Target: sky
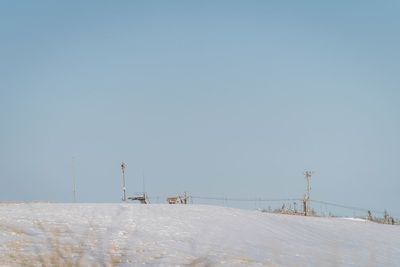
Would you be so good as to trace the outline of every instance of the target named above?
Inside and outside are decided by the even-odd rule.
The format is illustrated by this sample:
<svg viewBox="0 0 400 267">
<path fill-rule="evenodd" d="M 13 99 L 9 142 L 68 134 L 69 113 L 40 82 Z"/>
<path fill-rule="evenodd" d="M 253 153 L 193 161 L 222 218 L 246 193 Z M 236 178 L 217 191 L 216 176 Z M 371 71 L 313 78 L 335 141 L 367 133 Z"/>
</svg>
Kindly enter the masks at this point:
<svg viewBox="0 0 400 267">
<path fill-rule="evenodd" d="M 382 211 L 400 215 L 399 199 L 400 177 L 400 74 L 400 5 L 398 1 L 94 1 L 0 1 L 0 201 L 39 201 L 72 202 L 72 158 L 79 202 L 120 202 L 122 193 L 121 161 L 126 162 L 126 183 L 129 196 L 144 190 L 150 197 L 162 199 L 166 196 L 187 193 L 195 196 L 285 198 L 302 198 L 306 187 L 303 170 L 316 171 L 311 179 L 311 198 Z"/>
</svg>

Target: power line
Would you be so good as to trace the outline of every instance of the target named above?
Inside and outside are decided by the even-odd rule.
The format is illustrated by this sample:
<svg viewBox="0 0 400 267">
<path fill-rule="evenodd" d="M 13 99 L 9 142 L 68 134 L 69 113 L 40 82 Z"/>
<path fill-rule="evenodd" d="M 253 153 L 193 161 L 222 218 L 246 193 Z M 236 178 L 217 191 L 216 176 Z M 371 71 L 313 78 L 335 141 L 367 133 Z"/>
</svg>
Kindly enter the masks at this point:
<svg viewBox="0 0 400 267">
<path fill-rule="evenodd" d="M 199 199 L 212 200 L 231 201 L 241 201 L 246 202 L 244 201 L 252 202 L 256 201 L 265 202 L 271 202 L 278 201 L 276 202 L 287 201 L 300 201 L 301 199 L 292 198 L 284 199 L 275 199 L 257 198 L 237 198 L 219 197 L 215 197 L 197 196 L 192 196 L 193 199 Z"/>
<path fill-rule="evenodd" d="M 277 198 L 237 198 L 219 197 L 197 196 L 192 196 L 193 199 L 213 200 L 226 201 L 253 202 L 257 201 L 262 202 L 278 202 L 297 201 L 301 201 L 304 199 L 294 198 L 279 199 Z M 326 205 L 331 206 L 343 208 L 351 210 L 356 210 L 366 212 L 370 211 L 377 214 L 384 214 L 384 212 L 376 210 L 346 205 L 329 202 L 325 201 L 310 199 L 310 202 L 312 202 Z"/>
<path fill-rule="evenodd" d="M 297 198 L 241 198 L 223 197 L 201 196 L 193 196 L 190 198 L 194 199 L 205 200 L 227 201 L 240 202 L 280 202 L 299 201 L 303 201 L 303 199 Z M 325 201 L 310 199 L 310 202 L 336 207 L 342 208 L 355 211 L 355 210 L 359 211 L 366 212 L 370 211 L 376 214 L 384 214 L 384 212 L 376 210 L 359 207 L 329 202 Z M 158 196 L 156 197 L 148 197 L 151 199 L 159 199 L 160 197 Z M 396 217 L 400 217 L 400 216 L 394 216 Z"/>
<path fill-rule="evenodd" d="M 370 211 L 376 213 L 381 214 L 385 213 L 380 211 L 375 210 L 362 208 L 360 207 L 348 206 L 346 205 L 333 203 L 324 201 L 316 200 L 311 200 L 309 201 L 313 202 L 326 205 L 338 207 L 348 209 L 361 211 L 366 212 Z"/>
</svg>

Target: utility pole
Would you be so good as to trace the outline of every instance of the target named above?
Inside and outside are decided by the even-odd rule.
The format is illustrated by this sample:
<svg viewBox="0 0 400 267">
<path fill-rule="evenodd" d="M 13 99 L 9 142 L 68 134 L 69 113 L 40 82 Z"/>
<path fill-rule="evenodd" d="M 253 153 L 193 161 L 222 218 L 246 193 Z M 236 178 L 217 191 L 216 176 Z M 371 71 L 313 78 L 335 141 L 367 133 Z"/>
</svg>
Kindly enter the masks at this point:
<svg viewBox="0 0 400 267">
<path fill-rule="evenodd" d="M 306 197 L 304 193 L 303 197 L 302 201 L 301 199 L 303 206 L 303 215 L 306 216 L 307 216 L 307 210 Z"/>
<path fill-rule="evenodd" d="M 143 171 L 142 178 L 142 191 L 144 195 L 145 193 L 145 178 L 144 173 Z"/>
<path fill-rule="evenodd" d="M 144 173 L 143 171 L 142 178 L 142 191 L 144 200 L 144 204 L 147 204 L 146 198 L 147 200 L 145 189 L 145 178 Z"/>
<path fill-rule="evenodd" d="M 72 175 L 73 191 L 73 201 L 75 204 L 76 200 L 76 190 L 75 179 L 74 164 L 74 156 L 72 159 Z"/>
<path fill-rule="evenodd" d="M 125 181 L 124 170 L 126 166 L 126 165 L 123 161 L 121 164 L 122 171 L 123 185 L 123 190 L 122 201 L 126 202 L 126 192 Z"/>
<path fill-rule="evenodd" d="M 305 171 L 303 173 L 307 181 L 307 186 L 306 191 L 307 189 L 306 203 L 307 201 L 306 208 L 306 214 L 307 216 L 310 215 L 310 183 L 310 179 L 312 175 L 313 173 L 314 175 L 314 171 Z"/>
</svg>

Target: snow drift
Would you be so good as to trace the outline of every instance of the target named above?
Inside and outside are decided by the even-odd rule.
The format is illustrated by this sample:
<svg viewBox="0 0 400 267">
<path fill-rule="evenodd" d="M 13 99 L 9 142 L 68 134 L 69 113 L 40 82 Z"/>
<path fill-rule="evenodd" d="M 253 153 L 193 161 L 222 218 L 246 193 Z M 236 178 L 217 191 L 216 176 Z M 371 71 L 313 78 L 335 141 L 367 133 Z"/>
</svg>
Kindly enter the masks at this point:
<svg viewBox="0 0 400 267">
<path fill-rule="evenodd" d="M 155 204 L 149 205 L 127 204 L 54 204 L 40 203 L 32 204 L 0 204 L 0 265 L 51 265 L 57 262 L 61 264 L 66 263 L 81 264 L 131 266 L 182 266 L 186 265 L 211 266 L 397 266 L 400 261 L 400 230 L 399 226 L 377 224 L 363 220 L 350 220 L 342 218 L 313 217 L 273 214 L 215 206 L 195 205 L 167 205 Z"/>
</svg>

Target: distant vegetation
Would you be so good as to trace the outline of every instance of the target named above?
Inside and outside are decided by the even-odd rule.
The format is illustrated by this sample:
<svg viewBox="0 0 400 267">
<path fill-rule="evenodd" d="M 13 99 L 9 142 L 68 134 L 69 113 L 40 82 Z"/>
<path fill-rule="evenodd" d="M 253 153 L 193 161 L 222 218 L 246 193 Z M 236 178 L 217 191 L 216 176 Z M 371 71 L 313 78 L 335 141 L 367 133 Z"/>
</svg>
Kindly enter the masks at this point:
<svg viewBox="0 0 400 267">
<path fill-rule="evenodd" d="M 370 210 L 368 210 L 365 218 L 361 218 L 364 219 L 374 222 L 383 224 L 396 225 L 400 225 L 400 219 L 396 219 L 389 215 L 389 213 L 385 210 L 383 214 L 383 217 L 379 217 L 373 216 Z M 287 206 L 284 204 L 279 208 L 272 209 L 271 207 L 261 209 L 262 212 L 264 212 L 282 214 L 305 216 L 303 212 L 299 211 L 296 207 L 296 205 L 291 205 Z M 321 215 L 317 214 L 314 209 L 311 209 L 311 216 L 316 216 L 321 217 Z M 338 217 L 329 212 L 328 215 L 322 216 L 323 217 Z"/>
</svg>

